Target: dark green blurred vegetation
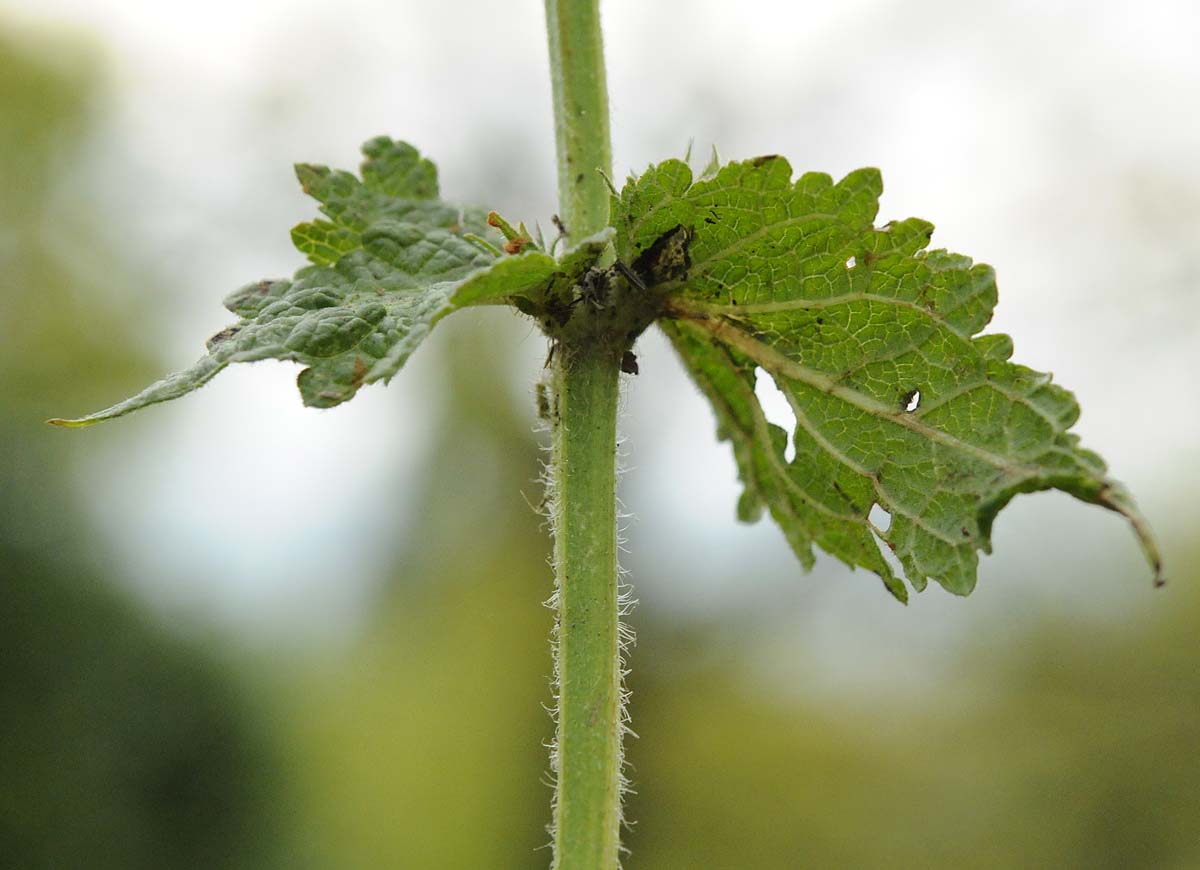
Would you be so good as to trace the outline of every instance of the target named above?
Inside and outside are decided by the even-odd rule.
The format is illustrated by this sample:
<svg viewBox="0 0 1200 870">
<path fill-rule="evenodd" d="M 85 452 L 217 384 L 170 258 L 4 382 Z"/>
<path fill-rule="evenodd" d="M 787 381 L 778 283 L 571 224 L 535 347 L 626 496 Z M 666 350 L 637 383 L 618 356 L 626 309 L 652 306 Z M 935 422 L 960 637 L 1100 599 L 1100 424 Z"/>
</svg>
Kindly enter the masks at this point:
<svg viewBox="0 0 1200 870">
<path fill-rule="evenodd" d="M 642 739 L 632 747 L 640 794 L 632 801 L 634 867 L 663 868 L 889 867 L 1054 868 L 1183 868 L 1200 867 L 1200 677 L 1195 646 L 1200 608 L 1193 588 L 1178 590 L 1169 618 L 1102 633 L 1062 624 L 1045 625 L 1012 648 L 976 649 L 965 669 L 971 683 L 945 688 L 918 706 L 875 705 L 819 709 L 800 703 L 773 702 L 736 684 L 727 669 L 705 667 L 667 685 L 658 680 L 660 651 L 641 657 L 636 711 Z"/>
<path fill-rule="evenodd" d="M 506 384 L 508 337 L 499 318 L 464 314 L 439 328 L 443 403 L 421 479 L 383 482 L 423 506 L 420 521 L 400 540 L 368 625 L 349 647 L 285 672 L 223 656 L 174 637 L 127 599 L 79 505 L 70 479 L 88 460 L 89 438 L 43 428 L 42 419 L 65 408 L 94 408 L 154 374 L 126 324 L 137 294 L 85 283 L 69 265 L 73 244 L 94 252 L 83 218 L 63 225 L 58 187 L 86 146 L 94 63 L 49 67 L 36 57 L 77 47 L 18 48 L 12 36 L 0 39 L 0 506 L 0 867 L 538 868 L 548 866 L 546 759 L 550 613 L 539 605 L 551 592 L 545 531 L 525 500 L 537 502 L 540 459 L 529 408 L 515 406 Z M 804 702 L 791 687 L 767 684 L 738 654 L 737 633 L 753 634 L 755 625 L 679 625 L 674 614 L 645 608 L 635 614 L 633 727 L 628 868 L 1200 868 L 1200 605 L 1194 561 L 1175 551 L 1173 585 L 1155 596 L 1150 616 L 1103 625 L 1047 623 L 1014 640 L 1012 631 L 978 638 L 946 683 L 902 703 L 897 692 L 874 703 Z M 88 275 L 135 276 L 138 266 L 114 261 Z"/>
<path fill-rule="evenodd" d="M 0 392 L 0 867 L 106 870 L 268 867 L 280 841 L 274 808 L 275 747 L 228 670 L 211 657 L 152 625 L 106 575 L 104 545 L 90 533 L 70 484 L 71 471 L 88 445 L 50 433 L 43 421 L 58 402 L 90 404 L 151 373 L 125 320 L 132 301 L 84 274 L 115 280 L 132 268 L 109 253 L 91 261 L 86 271 L 71 267 L 82 249 L 94 257 L 97 246 L 76 206 L 60 209 L 63 182 L 83 153 L 94 70 L 79 46 L 33 41 L 0 31 Z M 37 59 L 58 58 L 56 67 Z"/>
</svg>

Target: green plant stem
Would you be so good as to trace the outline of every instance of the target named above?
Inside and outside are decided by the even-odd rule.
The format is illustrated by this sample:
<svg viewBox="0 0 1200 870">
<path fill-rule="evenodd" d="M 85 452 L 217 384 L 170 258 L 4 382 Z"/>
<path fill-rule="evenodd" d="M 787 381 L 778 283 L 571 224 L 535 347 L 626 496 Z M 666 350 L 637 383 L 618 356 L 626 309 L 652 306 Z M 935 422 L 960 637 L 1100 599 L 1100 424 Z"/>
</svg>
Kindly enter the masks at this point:
<svg viewBox="0 0 1200 870">
<path fill-rule="evenodd" d="M 615 492 L 616 425 L 621 350 L 586 336 L 558 347 L 553 378 L 554 410 L 553 459 L 556 602 L 557 735 L 554 762 L 557 783 L 554 804 L 554 867 L 558 870 L 612 870 L 617 866 L 620 828 L 622 711 Z M 605 176 L 612 175 L 608 104 L 598 0 L 545 0 L 554 107 L 561 216 L 571 240 L 578 241 L 607 227 L 609 220 L 609 198 Z"/>
<path fill-rule="evenodd" d="M 611 154 L 608 101 L 598 0 L 545 0 L 554 109 L 559 186 L 560 213 L 571 239 L 578 241 L 605 228 L 609 220 L 609 194 L 604 176 L 611 176 Z"/>
<path fill-rule="evenodd" d="M 575 353 L 564 351 L 554 377 L 556 407 L 553 449 L 555 484 L 554 521 L 557 600 L 556 674 L 558 683 L 556 753 L 557 789 L 554 807 L 555 865 L 556 870 L 608 870 L 617 866 L 620 818 L 621 722 L 621 678 L 619 657 L 616 518 L 614 490 L 619 358 L 593 346 Z"/>
</svg>

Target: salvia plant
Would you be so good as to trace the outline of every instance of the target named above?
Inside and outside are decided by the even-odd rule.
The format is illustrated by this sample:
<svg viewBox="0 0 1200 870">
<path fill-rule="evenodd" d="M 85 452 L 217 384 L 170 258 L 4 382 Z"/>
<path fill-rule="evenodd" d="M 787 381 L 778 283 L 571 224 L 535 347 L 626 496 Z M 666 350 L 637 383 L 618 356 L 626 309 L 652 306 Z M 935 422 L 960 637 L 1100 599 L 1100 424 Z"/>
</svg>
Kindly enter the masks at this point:
<svg viewBox="0 0 1200 870">
<path fill-rule="evenodd" d="M 637 373 L 633 344 L 653 324 L 663 331 L 716 415 L 719 437 L 730 442 L 744 489 L 736 510 L 742 521 L 770 512 L 805 569 L 813 565 L 815 548 L 873 574 L 902 603 L 909 592 L 880 547 L 892 551 L 910 587 L 922 591 L 931 579 L 958 596 L 971 592 L 996 514 L 1017 494 L 1056 488 L 1127 518 L 1161 584 L 1161 564 L 1154 539 L 1124 487 L 1107 477 L 1105 463 L 1069 431 L 1080 413 L 1074 397 L 1044 374 L 1009 361 L 1014 348 L 1008 335 L 983 334 L 997 301 L 994 271 L 963 255 L 929 247 L 933 225 L 915 218 L 875 225 L 882 180 L 876 169 L 860 169 L 837 181 L 817 171 L 796 176 L 785 158 L 772 155 L 694 170 L 687 159 L 667 159 L 616 187 L 611 182 L 610 137 L 598 0 L 545 0 L 556 128 L 560 210 L 552 242 L 491 212 L 442 201 L 435 166 L 410 145 L 382 137 L 367 141 L 359 175 L 301 163 L 295 173 L 324 216 L 295 226 L 291 239 L 309 262 L 291 278 L 248 283 L 223 301 L 238 320 L 212 337 L 198 363 L 101 412 L 55 424 L 79 428 L 191 393 L 229 365 L 271 358 L 302 363 L 298 387 L 305 405 L 326 409 L 348 401 L 364 386 L 393 378 L 440 319 L 469 306 L 511 306 L 538 323 L 550 342 L 549 377 L 538 389 L 538 410 L 552 433 L 548 507 L 554 535 L 556 740 L 552 751 L 554 868 L 594 870 L 618 865 L 625 718 L 615 495 L 617 399 L 622 372 Z M 759 371 L 773 379 L 795 415 L 794 458 L 784 456 L 789 433 L 769 421 L 754 391 Z"/>
</svg>

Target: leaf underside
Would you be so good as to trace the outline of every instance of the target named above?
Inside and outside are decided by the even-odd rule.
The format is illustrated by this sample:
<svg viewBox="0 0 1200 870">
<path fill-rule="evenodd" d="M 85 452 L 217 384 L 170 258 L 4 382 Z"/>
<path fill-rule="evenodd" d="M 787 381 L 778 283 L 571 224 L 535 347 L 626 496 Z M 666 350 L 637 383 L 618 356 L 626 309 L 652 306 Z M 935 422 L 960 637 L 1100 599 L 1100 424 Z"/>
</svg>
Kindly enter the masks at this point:
<svg viewBox="0 0 1200 870">
<path fill-rule="evenodd" d="M 737 512 L 749 522 L 768 509 L 806 569 L 814 563 L 814 544 L 850 566 L 869 569 L 900 601 L 908 591 L 883 555 L 881 544 L 894 553 L 910 583 L 919 592 L 930 579 L 963 596 L 975 586 L 979 551 L 988 552 L 994 516 L 1017 494 L 1055 488 L 1128 517 L 1160 582 L 1160 562 L 1154 541 L 1125 489 L 1107 478 L 1104 462 L 1068 431 L 1080 413 L 1073 396 L 1045 375 L 1008 361 L 1013 347 L 1007 335 L 981 335 L 997 301 L 993 270 L 958 254 L 926 249 L 933 225 L 916 218 L 874 227 L 882 183 L 876 169 L 857 170 L 835 184 L 829 176 L 811 172 L 792 182 L 792 169 L 782 157 L 766 157 L 709 170 L 696 181 L 685 162 L 669 160 L 629 181 L 612 203 L 619 259 L 644 263 L 665 238 L 687 237 L 680 267 L 658 286 L 669 301 L 661 326 L 716 413 L 719 435 L 731 442 L 744 489 Z M 784 458 L 789 433 L 769 422 L 754 392 L 759 369 L 774 379 L 796 417 L 793 460 Z M 876 504 L 890 515 L 890 522 L 872 520 Z"/>
<path fill-rule="evenodd" d="M 153 384 L 138 394 L 98 413 L 76 419 L 49 421 L 58 425 L 83 426 L 118 417 L 153 404 L 178 398 L 202 386 L 229 364 L 267 359 L 291 360 L 306 366 L 297 379 L 304 404 L 325 409 L 349 400 L 364 385 L 392 377 L 441 318 L 463 306 L 511 302 L 557 283 L 571 282 L 596 259 L 604 245 L 591 241 L 577 248 L 567 268 L 539 249 L 502 257 L 477 239 L 491 233 L 482 210 L 464 210 L 439 200 L 436 168 L 412 147 L 380 136 L 364 144 L 361 179 L 350 173 L 304 163 L 295 168 L 304 191 L 318 201 L 326 218 L 300 224 L 291 231 L 294 244 L 312 262 L 289 280 L 267 280 L 248 285 L 227 296 L 223 304 L 240 319 L 208 340 L 207 354 L 191 367 Z"/>
<path fill-rule="evenodd" d="M 989 552 L 993 517 L 1018 493 L 1057 489 L 1120 513 L 1131 522 L 1160 583 L 1161 565 L 1155 542 L 1125 489 L 1107 478 L 1104 462 L 1068 431 L 1080 414 L 1073 396 L 1042 374 L 1011 362 L 1012 341 L 1002 334 L 980 335 L 997 303 L 994 272 L 964 256 L 927 248 L 933 225 L 915 218 L 874 227 L 882 184 L 876 169 L 857 170 L 835 184 L 827 174 L 807 173 L 794 182 L 787 160 L 774 156 L 720 166 L 715 158 L 697 179 L 683 161 L 669 160 L 630 180 L 612 203 L 613 228 L 554 258 L 526 236 L 499 249 L 482 210 L 462 209 L 439 200 L 436 169 L 411 146 L 380 137 L 366 143 L 360 176 L 308 164 L 295 167 L 304 190 L 318 202 L 325 217 L 295 226 L 292 241 L 311 262 L 290 280 L 262 281 L 242 287 L 224 300 L 239 320 L 210 339 L 198 363 L 103 411 L 56 425 L 85 426 L 188 394 L 232 363 L 274 358 L 302 363 L 298 383 L 304 404 L 325 409 L 350 400 L 363 385 L 391 378 L 441 318 L 468 305 L 509 304 L 536 316 L 586 314 L 583 278 L 614 243 L 621 274 L 655 306 L 658 321 L 717 414 L 719 436 L 731 442 L 744 489 L 737 512 L 747 522 L 769 510 L 806 569 L 814 564 L 814 545 L 849 565 L 874 571 L 898 600 L 908 594 L 880 547 L 891 550 L 915 590 L 934 580 L 953 593 L 968 594 L 975 585 L 979 551 Z M 796 418 L 788 460 L 789 433 L 768 420 L 754 391 L 760 371 L 774 379 Z"/>
</svg>

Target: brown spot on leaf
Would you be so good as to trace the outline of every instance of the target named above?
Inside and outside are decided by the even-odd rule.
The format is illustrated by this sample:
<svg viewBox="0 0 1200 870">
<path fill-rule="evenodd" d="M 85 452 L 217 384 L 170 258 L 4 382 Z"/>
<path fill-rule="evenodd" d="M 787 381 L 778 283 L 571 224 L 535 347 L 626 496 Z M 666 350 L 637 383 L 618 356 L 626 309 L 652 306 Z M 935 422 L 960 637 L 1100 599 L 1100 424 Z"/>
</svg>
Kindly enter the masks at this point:
<svg viewBox="0 0 1200 870">
<path fill-rule="evenodd" d="M 206 341 L 206 348 L 211 351 L 215 346 L 232 338 L 242 329 L 242 325 L 233 325 L 223 329 L 212 336 Z"/>
<path fill-rule="evenodd" d="M 695 232 L 689 227 L 677 225 L 660 236 L 635 260 L 632 267 L 643 278 L 645 285 L 650 286 L 668 281 L 685 279 L 691 265 L 690 252 L 690 244 Z"/>
</svg>

